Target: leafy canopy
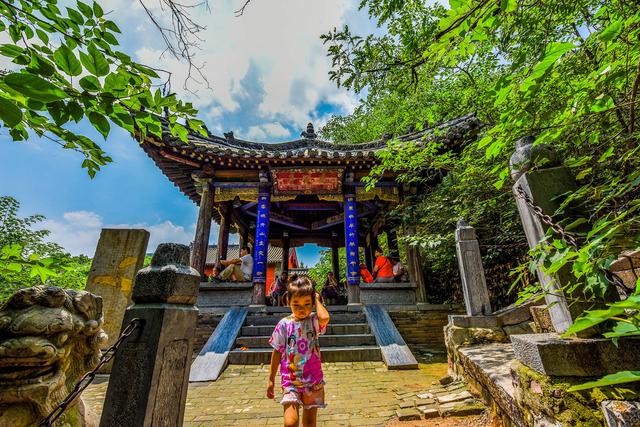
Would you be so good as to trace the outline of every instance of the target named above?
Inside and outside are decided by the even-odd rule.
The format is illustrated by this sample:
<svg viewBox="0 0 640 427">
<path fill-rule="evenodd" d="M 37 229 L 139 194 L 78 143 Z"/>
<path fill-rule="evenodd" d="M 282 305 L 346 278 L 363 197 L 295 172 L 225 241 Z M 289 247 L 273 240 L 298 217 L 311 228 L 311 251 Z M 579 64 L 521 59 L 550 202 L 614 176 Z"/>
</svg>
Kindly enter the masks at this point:
<svg viewBox="0 0 640 427">
<path fill-rule="evenodd" d="M 370 184 L 387 169 L 408 170 L 404 180 L 425 183 L 428 168 L 447 172 L 439 188 L 419 194 L 416 203 L 406 205 L 401 214 L 416 221 L 420 227 L 411 242 L 431 248 L 423 253 L 434 261 L 453 258 L 452 232 L 456 217 L 464 217 L 479 229 L 481 243 L 495 244 L 496 258 L 513 250 L 510 246 L 523 242 L 509 186 L 508 162 L 516 139 L 529 134 L 558 151 L 576 177 L 579 189 L 565 198 L 556 218 L 565 218 L 561 224 L 578 238 L 578 247 L 573 247 L 557 236 L 549 234 L 546 242 L 535 251 L 529 271 L 540 265 L 547 273 L 569 266 L 573 277 L 566 290 L 587 301 L 601 300 L 611 285 L 603 271 L 624 251 L 640 248 L 640 179 L 638 131 L 638 89 L 640 85 L 640 6 L 637 2 L 580 0 L 574 2 L 548 1 L 531 4 L 521 0 L 451 0 L 448 8 L 426 6 L 420 1 L 362 0 L 360 5 L 388 31 L 381 35 L 354 35 L 347 27 L 323 35 L 334 65 L 331 77 L 340 85 L 359 91 L 367 88 L 367 97 L 352 116 L 332 119 L 323 130 L 325 136 L 356 141 L 381 137 L 384 132 L 396 134 L 475 111 L 485 126 L 478 140 L 457 151 L 445 150 L 435 142 L 427 143 L 424 151 L 392 141 L 380 167 L 371 172 Z M 628 335 L 640 334 L 637 301 L 628 299 L 635 311 L 612 309 L 605 313 L 587 314 L 576 324 L 589 325 L 613 319 L 613 330 Z M 434 263 L 436 275 L 451 276 L 452 263 Z M 629 295 L 633 290 L 617 289 Z"/>
<path fill-rule="evenodd" d="M 38 1 L 2 0 L 0 4 L 0 31 L 8 33 L 11 42 L 0 45 L 0 55 L 12 63 L 9 70 L 0 71 L 0 121 L 14 141 L 28 140 L 32 132 L 67 149 L 81 153 L 84 158 L 82 165 L 91 177 L 103 166 L 112 160 L 98 143 L 73 130 L 75 124 L 86 118 L 106 140 L 113 124 L 142 139 L 149 133 L 160 137 L 164 126 L 158 117 L 166 115 L 168 131 L 186 141 L 187 125 L 205 135 L 202 122 L 194 118 L 196 111 L 191 104 L 178 100 L 175 94 L 168 91 L 169 80 L 157 84 L 160 75 L 171 76 L 168 72 L 135 62 L 131 57 L 118 50 L 120 29 L 108 16 L 99 4 L 77 1 L 74 6 L 60 7 L 57 0 Z"/>
</svg>

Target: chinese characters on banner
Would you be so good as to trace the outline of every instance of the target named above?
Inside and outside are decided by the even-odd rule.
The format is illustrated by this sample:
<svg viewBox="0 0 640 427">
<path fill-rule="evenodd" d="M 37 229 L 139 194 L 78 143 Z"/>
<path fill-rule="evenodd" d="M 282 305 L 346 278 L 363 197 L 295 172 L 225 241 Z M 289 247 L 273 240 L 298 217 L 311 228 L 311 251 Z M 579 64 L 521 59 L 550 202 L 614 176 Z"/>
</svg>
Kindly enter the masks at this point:
<svg viewBox="0 0 640 427">
<path fill-rule="evenodd" d="M 256 235 L 254 243 L 254 255 L 253 278 L 253 283 L 265 283 L 266 281 L 267 264 L 269 225 L 270 197 L 270 193 L 259 193 L 258 202 L 256 224 Z"/>
<path fill-rule="evenodd" d="M 358 246 L 357 217 L 355 195 L 347 195 L 345 198 L 345 239 L 346 247 L 347 269 L 347 283 L 351 285 L 358 285 L 360 281 L 359 265 Z"/>
</svg>

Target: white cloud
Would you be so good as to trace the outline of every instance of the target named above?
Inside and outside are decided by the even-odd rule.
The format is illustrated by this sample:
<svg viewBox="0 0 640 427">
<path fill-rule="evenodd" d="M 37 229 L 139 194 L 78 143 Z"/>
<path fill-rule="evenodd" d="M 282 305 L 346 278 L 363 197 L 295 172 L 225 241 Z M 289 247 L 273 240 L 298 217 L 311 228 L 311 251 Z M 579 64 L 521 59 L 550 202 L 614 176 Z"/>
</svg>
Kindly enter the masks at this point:
<svg viewBox="0 0 640 427">
<path fill-rule="evenodd" d="M 243 137 L 260 141 L 269 138 L 276 138 L 274 139 L 285 137 L 290 135 L 290 131 L 285 128 L 281 123 L 277 122 L 274 122 L 250 127 L 247 132 L 242 134 Z"/>
<path fill-rule="evenodd" d="M 210 89 L 191 81 L 188 86 L 195 94 L 182 88 L 189 72 L 188 66 L 165 54 L 161 39 L 137 1 L 134 6 L 123 0 L 107 0 L 105 10 L 112 9 L 124 33 L 121 38 L 127 50 L 143 63 L 172 71 L 172 88 L 184 100 L 193 102 L 210 129 L 235 130 L 240 137 L 282 139 L 290 136 L 294 137 L 310 121 L 317 125 L 321 119 L 316 112 L 319 103 L 330 103 L 342 112 L 351 112 L 358 101 L 354 94 L 338 88 L 327 78 L 331 64 L 320 38 L 321 34 L 344 24 L 356 13 L 357 5 L 355 1 L 333 0 L 291 0 L 250 2 L 241 17 L 234 17 L 234 11 L 244 4 L 244 0 L 230 0 L 210 2 L 211 12 L 201 8 L 192 9 L 193 18 L 208 28 L 199 34 L 202 39 L 194 60 L 195 64 L 204 64 L 202 72 L 211 85 Z M 160 20 L 168 20 L 170 15 L 157 9 L 156 1 L 145 1 Z M 277 121 L 280 128 L 268 128 Z M 286 127 L 296 129 L 292 136 Z M 199 78 L 192 70 L 192 77 Z"/>
<path fill-rule="evenodd" d="M 150 232 L 150 237 L 147 252 L 154 252 L 159 243 L 170 242 L 174 243 L 191 244 L 195 231 L 195 223 L 187 227 L 174 224 L 169 220 L 156 224 L 105 224 L 102 217 L 94 212 L 86 211 L 65 212 L 60 220 L 48 219 L 40 223 L 40 228 L 50 230 L 50 235 L 47 240 L 58 243 L 73 255 L 84 254 L 91 257 L 94 255 L 102 228 L 121 228 L 144 229 Z M 212 234 L 216 237 L 219 228 L 216 224 L 212 224 Z"/>
</svg>

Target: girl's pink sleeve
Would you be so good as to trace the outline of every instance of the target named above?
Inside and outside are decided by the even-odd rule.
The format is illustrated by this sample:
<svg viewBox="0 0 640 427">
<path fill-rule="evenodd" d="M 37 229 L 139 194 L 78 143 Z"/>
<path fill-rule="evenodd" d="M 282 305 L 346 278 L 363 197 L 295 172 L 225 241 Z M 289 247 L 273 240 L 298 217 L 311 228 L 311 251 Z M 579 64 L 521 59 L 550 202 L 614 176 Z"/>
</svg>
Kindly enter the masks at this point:
<svg viewBox="0 0 640 427">
<path fill-rule="evenodd" d="M 283 319 L 276 326 L 270 338 L 269 339 L 269 343 L 273 348 L 282 353 L 286 352 L 285 351 L 286 335 L 285 325 Z"/>
<path fill-rule="evenodd" d="M 320 327 L 319 321 L 316 313 L 311 313 L 314 330 L 317 332 L 317 335 L 322 335 L 326 333 L 327 325 L 325 325 L 322 327 Z"/>
</svg>

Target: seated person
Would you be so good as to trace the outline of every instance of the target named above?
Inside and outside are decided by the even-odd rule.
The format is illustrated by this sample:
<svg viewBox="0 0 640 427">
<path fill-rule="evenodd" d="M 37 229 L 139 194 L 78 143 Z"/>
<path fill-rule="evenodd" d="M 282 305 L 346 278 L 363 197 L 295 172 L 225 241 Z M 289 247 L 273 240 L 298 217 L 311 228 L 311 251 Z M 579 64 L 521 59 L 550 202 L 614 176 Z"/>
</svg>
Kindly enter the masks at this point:
<svg viewBox="0 0 640 427">
<path fill-rule="evenodd" d="M 274 305 L 281 306 L 285 306 L 285 298 L 287 290 L 287 285 L 288 273 L 285 271 L 276 279 L 273 286 L 271 295 L 274 300 Z"/>
<path fill-rule="evenodd" d="M 393 267 L 391 261 L 388 257 L 384 256 L 381 248 L 377 247 L 375 251 L 376 260 L 373 271 L 373 275 L 375 278 L 374 283 L 385 283 L 394 282 L 395 278 L 393 272 Z"/>
<path fill-rule="evenodd" d="M 361 263 L 359 267 L 360 267 L 360 272 L 361 280 L 366 283 L 370 283 L 374 281 L 372 274 L 369 271 L 365 263 Z"/>
<path fill-rule="evenodd" d="M 333 272 L 328 272 L 327 279 L 321 291 L 321 295 L 323 299 L 329 303 L 334 304 L 338 296 L 338 283 Z"/>
<path fill-rule="evenodd" d="M 243 246 L 240 250 L 240 258 L 238 258 L 227 260 L 220 260 L 220 264 L 226 267 L 217 278 L 224 281 L 251 281 L 253 265 L 253 257 L 249 254 L 250 250 L 248 246 Z"/>
<path fill-rule="evenodd" d="M 393 273 L 395 282 L 403 282 L 408 281 L 407 276 L 407 272 L 404 266 L 401 262 L 398 256 L 390 256 L 393 266 Z"/>
<path fill-rule="evenodd" d="M 211 280 L 217 278 L 222 270 L 222 267 L 218 264 L 217 264 L 213 267 L 211 275 L 208 276 L 208 281 L 213 281 Z"/>
</svg>

